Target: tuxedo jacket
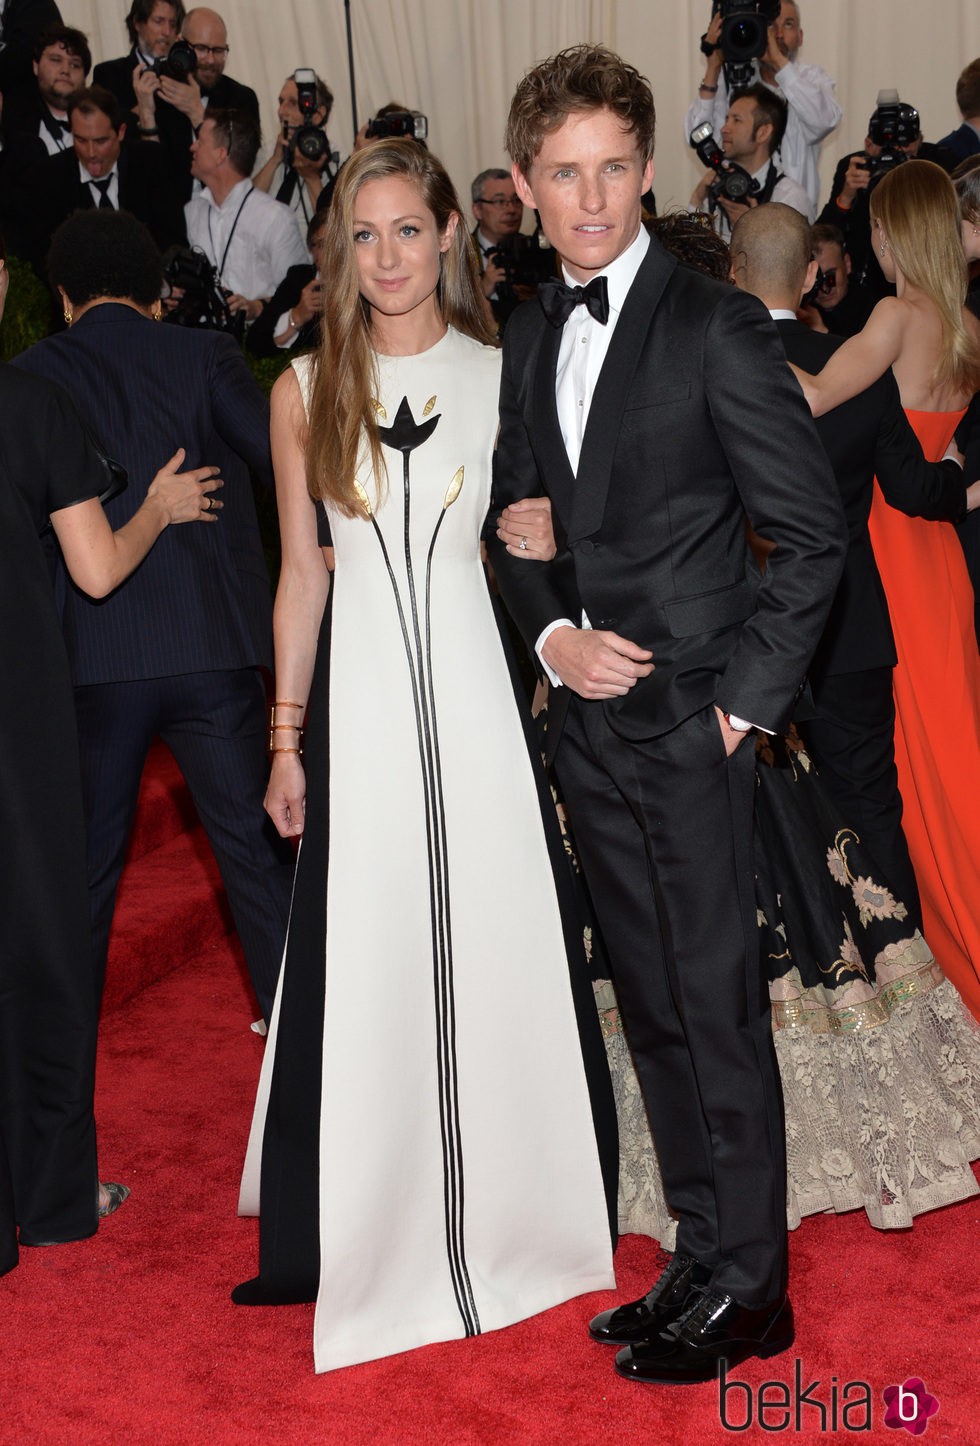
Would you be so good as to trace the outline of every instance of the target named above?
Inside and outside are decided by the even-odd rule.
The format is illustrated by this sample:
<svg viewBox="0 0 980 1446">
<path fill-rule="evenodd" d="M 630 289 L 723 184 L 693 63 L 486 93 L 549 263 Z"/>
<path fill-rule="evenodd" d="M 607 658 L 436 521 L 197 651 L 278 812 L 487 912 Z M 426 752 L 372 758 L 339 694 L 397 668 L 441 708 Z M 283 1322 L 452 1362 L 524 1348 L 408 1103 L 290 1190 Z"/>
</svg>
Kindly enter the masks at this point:
<svg viewBox="0 0 980 1446">
<path fill-rule="evenodd" d="M 768 312 L 757 300 L 678 264 L 652 239 L 617 323 L 593 396 L 576 476 L 571 470 L 558 422 L 554 380 L 561 332 L 550 325 L 536 301 L 517 309 L 505 336 L 501 392 L 501 430 L 495 469 L 495 510 L 516 499 L 546 492 L 551 497 L 559 553 L 548 565 L 511 557 L 492 535 L 487 541 L 505 601 L 531 648 L 547 624 L 563 616 L 578 624 L 583 608 L 593 627 L 611 630 L 652 651 L 655 670 L 622 697 L 602 703 L 610 727 L 627 740 L 658 736 L 710 703 L 773 730 L 786 726 L 840 575 L 846 540 L 841 505 L 827 459 Z M 777 544 L 762 578 L 745 540 L 745 514 L 756 532 Z M 557 724 L 569 690 L 557 688 L 548 714 Z"/>
<path fill-rule="evenodd" d="M 34 45 L 38 36 L 47 25 L 63 23 L 55 0 L 7 0 L 6 6 L 1 6 L 3 47 L 0 51 L 0 91 L 6 99 L 19 85 L 31 86 L 34 82 L 32 67 Z"/>
<path fill-rule="evenodd" d="M 955 462 L 928 463 L 902 407 L 899 390 L 890 370 L 871 387 L 816 421 L 817 432 L 831 462 L 849 532 L 844 568 L 827 623 L 810 668 L 811 677 L 895 666 L 896 656 L 887 604 L 867 528 L 875 476 L 888 503 L 909 515 L 958 522 L 966 513 L 964 473 Z M 843 340 L 816 332 L 795 320 L 784 319 L 776 323 L 789 360 L 810 373 L 819 372 Z"/>
<path fill-rule="evenodd" d="M 958 129 L 941 138 L 938 142 L 938 146 L 949 150 L 954 156 L 958 163 L 980 153 L 980 137 L 974 127 L 964 122 Z"/>
<path fill-rule="evenodd" d="M 187 243 L 182 201 L 160 146 L 149 142 L 130 142 L 126 139 L 122 146 L 118 162 L 119 184 L 119 209 L 128 211 L 146 224 L 159 248 L 164 251 L 171 245 Z M 72 147 L 56 156 L 48 157 L 36 174 L 39 210 L 43 216 L 48 239 L 62 222 L 75 210 L 93 209 L 96 205 L 90 186 L 80 180 L 78 160 Z"/>
<path fill-rule="evenodd" d="M 213 463 L 223 468 L 222 511 L 217 523 L 190 523 L 167 527 L 139 568 L 108 598 L 95 602 L 65 583 L 64 626 L 75 685 L 118 682 L 269 664 L 271 653 L 271 596 L 246 463 L 271 484 L 268 404 L 233 340 L 222 334 L 152 322 L 125 305 L 105 302 L 85 314 L 66 332 L 47 338 L 16 358 L 15 365 L 59 383 L 71 396 L 103 449 L 129 472 L 128 489 L 105 505 L 110 524 L 116 530 L 137 511 L 156 472 L 182 445 L 186 450 L 185 470 Z"/>
</svg>

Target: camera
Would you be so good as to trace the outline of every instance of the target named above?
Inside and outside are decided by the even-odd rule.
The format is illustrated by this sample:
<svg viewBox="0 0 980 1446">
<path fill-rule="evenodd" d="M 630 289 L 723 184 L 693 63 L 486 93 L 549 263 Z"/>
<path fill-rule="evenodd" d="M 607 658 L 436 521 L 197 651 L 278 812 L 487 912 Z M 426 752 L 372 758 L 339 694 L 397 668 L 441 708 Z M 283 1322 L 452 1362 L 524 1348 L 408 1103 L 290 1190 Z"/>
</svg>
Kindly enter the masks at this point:
<svg viewBox="0 0 980 1446">
<path fill-rule="evenodd" d="M 717 172 L 715 178 L 708 187 L 707 194 L 713 206 L 721 196 L 733 202 L 742 202 L 760 190 L 758 182 L 742 167 L 725 157 L 714 137 L 710 123 L 706 122 L 698 126 L 691 132 L 690 143 L 705 166 Z"/>
<path fill-rule="evenodd" d="M 764 54 L 768 45 L 768 30 L 778 17 L 780 9 L 780 0 L 713 0 L 712 16 L 720 12 L 722 19 L 722 28 L 717 48 L 721 49 L 724 58 L 726 77 L 730 88 L 751 83 L 753 62 Z M 710 55 L 712 47 L 703 42 L 702 46 Z"/>
<path fill-rule="evenodd" d="M 184 40 L 178 39 L 172 46 L 167 56 L 154 58 L 150 65 L 146 67 L 159 77 L 166 77 L 181 83 L 188 83 L 189 77 L 197 71 L 197 57 L 193 46 Z"/>
<path fill-rule="evenodd" d="M 304 160 L 318 164 L 324 161 L 329 155 L 329 143 L 325 130 L 320 126 L 313 123 L 312 118 L 318 108 L 316 72 L 307 68 L 299 68 L 294 73 L 293 77 L 297 90 L 297 103 L 303 119 L 302 124 L 291 133 L 284 124 L 284 138 L 287 142 L 285 158 L 287 166 L 294 166 L 297 152 Z"/>
<path fill-rule="evenodd" d="M 877 107 L 869 120 L 868 137 L 875 145 L 881 147 L 881 155 L 867 159 L 864 163 L 870 174 L 869 192 L 884 175 L 909 158 L 904 149 L 918 139 L 921 133 L 920 116 L 915 106 L 899 101 L 896 91 L 879 92 Z"/>
<path fill-rule="evenodd" d="M 229 291 L 220 286 L 216 270 L 199 248 L 173 248 L 164 259 L 164 299 L 176 289 L 183 293 L 173 308 L 164 312 L 165 321 L 187 327 L 212 329 L 229 333 L 241 341 L 244 335 L 244 313 L 232 313 L 228 305 Z"/>
<path fill-rule="evenodd" d="M 814 284 L 810 291 L 805 294 L 801 301 L 801 307 L 819 305 L 821 297 L 825 297 L 832 293 L 836 285 L 837 277 L 837 268 L 829 268 L 825 270 L 818 268 Z"/>
<path fill-rule="evenodd" d="M 416 111 L 396 111 L 372 118 L 369 122 L 365 133 L 366 139 L 405 137 L 420 142 L 426 141 L 428 130 L 427 117 Z"/>
<path fill-rule="evenodd" d="M 519 286 L 537 288 L 543 280 L 555 275 L 554 252 L 547 248 L 541 247 L 537 236 L 516 232 L 500 239 L 488 254 L 488 259 L 505 271 L 507 279 L 498 285 L 497 292 L 499 298 L 504 288 L 512 289 Z"/>
</svg>

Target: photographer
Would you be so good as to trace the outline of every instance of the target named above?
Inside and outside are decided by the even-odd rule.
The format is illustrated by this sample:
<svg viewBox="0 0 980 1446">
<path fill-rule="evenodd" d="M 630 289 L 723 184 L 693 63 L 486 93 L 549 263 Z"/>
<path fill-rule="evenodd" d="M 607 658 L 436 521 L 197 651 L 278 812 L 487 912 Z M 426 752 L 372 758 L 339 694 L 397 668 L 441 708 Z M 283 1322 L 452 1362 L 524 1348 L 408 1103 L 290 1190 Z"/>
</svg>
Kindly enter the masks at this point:
<svg viewBox="0 0 980 1446">
<path fill-rule="evenodd" d="M 841 232 L 852 263 L 852 275 L 859 284 L 867 288 L 875 301 L 894 292 L 874 259 L 870 232 L 869 193 L 878 179 L 896 165 L 913 158 L 931 160 L 949 172 L 955 164 L 949 151 L 922 140 L 919 112 L 910 104 L 899 100 L 897 90 L 881 90 L 870 120 L 863 150 L 845 156 L 838 163 L 833 180 L 830 199 L 817 218 L 819 223 L 836 226 Z"/>
<path fill-rule="evenodd" d="M 293 210 L 301 235 L 305 236 L 323 191 L 332 188 L 334 178 L 331 149 L 325 128 L 332 110 L 333 96 L 327 85 L 314 72 L 298 70 L 284 81 L 278 99 L 279 128 L 272 154 L 253 177 L 253 185 Z M 298 135 L 307 143 L 297 146 Z M 319 139 L 310 132 L 320 132 Z"/>
<path fill-rule="evenodd" d="M 308 262 L 306 248 L 288 208 L 254 187 L 250 179 L 260 143 L 258 125 L 248 112 L 209 110 L 193 144 L 191 173 L 204 188 L 184 206 L 188 244 L 203 252 L 226 293 L 231 313 L 243 312 L 247 322 L 255 319 L 292 266 Z"/>
<path fill-rule="evenodd" d="M 324 234 L 328 214 L 325 206 L 314 212 L 307 231 L 306 242 L 314 264 L 304 264 L 291 267 L 277 290 L 247 333 L 247 348 L 254 356 L 263 357 L 296 355 L 317 345 L 320 339 L 321 291 Z"/>
<path fill-rule="evenodd" d="M 803 186 L 814 209 L 819 203 L 818 157 L 821 142 L 838 124 L 843 113 L 833 94 L 835 82 L 822 68 L 799 61 L 798 54 L 803 41 L 799 7 L 794 0 L 782 0 L 776 21 L 769 27 L 766 50 L 752 65 L 753 77 L 782 96 L 789 110 L 780 152 L 780 170 Z M 685 142 L 697 126 L 709 122 L 716 136 L 720 132 L 730 105 L 730 87 L 724 72 L 724 56 L 719 46 L 726 0 L 715 0 L 708 28 L 701 47 L 710 50 L 698 95 L 685 117 Z"/>
<path fill-rule="evenodd" d="M 779 172 L 772 158 L 778 148 L 786 126 L 787 108 L 782 98 L 763 84 L 757 83 L 733 92 L 731 104 L 721 130 L 723 162 L 719 171 L 709 170 L 693 193 L 690 204 L 692 209 L 712 211 L 719 234 L 727 234 L 746 211 L 766 202 L 777 201 L 790 206 L 812 222 L 813 210 L 808 195 L 800 184 Z M 744 200 L 733 199 L 726 184 L 726 163 L 734 169 L 741 181 L 747 180 L 751 186 Z"/>
<path fill-rule="evenodd" d="M 148 69 L 153 71 L 157 63 L 167 57 L 184 21 L 185 13 L 181 0 L 134 0 L 126 17 L 126 25 L 131 47 L 126 55 L 99 63 L 93 71 L 93 84 L 101 86 L 114 94 L 125 112 L 134 112 L 137 108 L 136 82 L 141 72 Z"/>
<path fill-rule="evenodd" d="M 798 318 L 813 329 L 844 338 L 857 334 L 867 322 L 876 302 L 867 289 L 852 279 L 852 263 L 839 228 L 824 223 L 812 226 L 810 234 L 812 260 L 818 265 L 817 283 L 804 300 L 798 312 Z"/>
<path fill-rule="evenodd" d="M 525 294 L 517 295 L 518 289 L 509 283 L 507 259 L 500 248 L 503 241 L 518 234 L 523 220 L 523 205 L 516 193 L 510 171 L 500 168 L 490 168 L 480 173 L 472 182 L 471 191 L 473 213 L 477 223 L 471 234 L 480 274 L 480 288 L 490 304 L 494 319 L 501 331 L 518 303 L 534 295 L 534 288 L 518 288 Z"/>
</svg>

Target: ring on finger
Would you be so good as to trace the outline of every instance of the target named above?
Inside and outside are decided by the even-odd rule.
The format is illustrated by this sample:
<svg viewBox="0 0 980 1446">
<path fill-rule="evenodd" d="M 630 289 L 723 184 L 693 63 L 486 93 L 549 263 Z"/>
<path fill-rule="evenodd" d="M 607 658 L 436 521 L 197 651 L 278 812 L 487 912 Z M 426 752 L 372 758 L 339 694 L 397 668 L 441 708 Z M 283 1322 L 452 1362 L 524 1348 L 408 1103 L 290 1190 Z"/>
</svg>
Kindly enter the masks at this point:
<svg viewBox="0 0 980 1446">
<path fill-rule="evenodd" d="M 528 539 L 526 536 L 522 536 L 519 541 L 518 545 L 520 550 L 525 551 L 528 549 Z"/>
</svg>

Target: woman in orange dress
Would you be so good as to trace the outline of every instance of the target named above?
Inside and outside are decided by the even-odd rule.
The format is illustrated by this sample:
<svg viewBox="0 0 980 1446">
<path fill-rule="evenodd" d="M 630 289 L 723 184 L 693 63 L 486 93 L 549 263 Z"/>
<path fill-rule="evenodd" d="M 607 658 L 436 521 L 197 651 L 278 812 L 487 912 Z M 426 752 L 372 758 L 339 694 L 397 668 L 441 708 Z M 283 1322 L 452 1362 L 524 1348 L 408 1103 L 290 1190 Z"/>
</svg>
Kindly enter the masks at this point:
<svg viewBox="0 0 980 1446">
<path fill-rule="evenodd" d="M 898 657 L 894 678 L 896 712 L 895 753 L 904 808 L 903 823 L 921 896 L 925 936 L 939 963 L 975 1015 L 980 1016 L 980 712 L 980 657 L 973 625 L 974 596 L 961 547 L 952 524 L 909 517 L 888 506 L 876 486 L 869 525 L 876 558 L 888 600 Z M 843 345 L 817 378 L 797 372 L 814 415 L 821 415 L 860 391 L 891 366 L 899 385 L 905 410 L 928 459 L 942 458 L 974 392 L 980 389 L 980 323 L 964 308 L 967 281 L 957 200 L 951 181 L 937 165 L 912 160 L 884 176 L 869 199 L 873 242 L 884 276 L 896 284 L 897 296 L 880 301 L 863 331 Z"/>
</svg>

